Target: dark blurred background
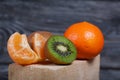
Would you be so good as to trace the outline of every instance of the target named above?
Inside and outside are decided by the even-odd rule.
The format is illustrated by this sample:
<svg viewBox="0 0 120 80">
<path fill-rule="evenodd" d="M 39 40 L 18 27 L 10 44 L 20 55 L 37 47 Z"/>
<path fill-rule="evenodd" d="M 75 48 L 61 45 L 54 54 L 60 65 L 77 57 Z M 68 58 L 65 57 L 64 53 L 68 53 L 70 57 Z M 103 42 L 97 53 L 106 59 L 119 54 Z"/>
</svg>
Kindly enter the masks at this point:
<svg viewBox="0 0 120 80">
<path fill-rule="evenodd" d="M 12 62 L 8 55 L 7 49 L 6 48 L 6 44 L 8 39 L 11 34 L 17 31 L 21 33 L 29 34 L 34 31 L 40 30 L 44 30 L 52 32 L 56 34 L 63 34 L 66 28 L 75 22 L 88 21 L 98 26 L 102 31 L 104 35 L 105 39 L 105 45 L 103 51 L 101 52 L 101 56 L 100 75 L 100 80 L 120 80 L 120 31 L 120 4 L 119 0 L 92 0 L 94 1 L 86 0 L 0 0 L 0 80 L 8 80 L 8 65 Z"/>
</svg>

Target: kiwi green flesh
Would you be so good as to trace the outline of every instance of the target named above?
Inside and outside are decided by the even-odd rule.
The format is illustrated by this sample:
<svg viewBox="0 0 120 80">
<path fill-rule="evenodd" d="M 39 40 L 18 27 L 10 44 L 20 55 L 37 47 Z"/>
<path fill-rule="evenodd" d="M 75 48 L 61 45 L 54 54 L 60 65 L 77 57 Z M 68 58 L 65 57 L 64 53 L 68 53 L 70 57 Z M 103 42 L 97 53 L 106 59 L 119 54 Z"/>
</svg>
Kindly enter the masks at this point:
<svg viewBox="0 0 120 80">
<path fill-rule="evenodd" d="M 47 57 L 53 62 L 57 64 L 68 64 L 72 63 L 72 60 L 73 62 L 76 58 L 76 56 L 77 52 L 75 47 L 73 43 L 69 40 L 63 36 L 55 35 L 53 36 L 52 36 L 48 39 L 47 43 L 47 47 L 46 45 L 47 49 L 48 53 L 47 51 Z"/>
</svg>

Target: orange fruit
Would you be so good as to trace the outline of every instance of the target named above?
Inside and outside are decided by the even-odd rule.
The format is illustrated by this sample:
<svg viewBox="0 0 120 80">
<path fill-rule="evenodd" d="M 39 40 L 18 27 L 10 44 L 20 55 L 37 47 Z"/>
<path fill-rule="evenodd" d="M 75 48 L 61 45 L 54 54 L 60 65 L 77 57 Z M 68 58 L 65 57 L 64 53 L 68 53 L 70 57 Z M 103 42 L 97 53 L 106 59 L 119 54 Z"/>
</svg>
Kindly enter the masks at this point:
<svg viewBox="0 0 120 80">
<path fill-rule="evenodd" d="M 28 64 L 37 63 L 39 59 L 38 55 L 31 49 L 28 43 L 27 38 L 25 34 L 21 34 L 17 32 L 13 33 L 15 34 L 12 34 L 8 40 L 7 46 L 8 52 L 10 56 L 13 61 L 19 64 L 25 65 Z"/>
<path fill-rule="evenodd" d="M 48 38 L 50 38 L 53 34 L 51 32 L 45 31 L 35 31 L 38 33 L 42 35 L 45 39 L 47 42 Z"/>
<path fill-rule="evenodd" d="M 64 31 L 64 36 L 66 37 L 73 42 L 77 49 L 77 54 L 78 52 L 77 57 L 79 59 L 91 59 L 98 55 L 102 51 L 104 44 L 104 38 L 102 33 L 100 29 L 96 26 L 88 22 L 87 22 L 83 21 L 85 22 L 76 23 L 67 28 L 65 32 Z"/>
<path fill-rule="evenodd" d="M 31 47 L 38 55 L 40 59 L 40 61 L 43 61 L 45 58 L 44 51 L 45 39 L 42 35 L 38 33 L 33 33 L 35 34 L 31 34 L 28 38 L 29 43 Z"/>
<path fill-rule="evenodd" d="M 28 36 L 28 41 L 32 49 L 36 52 L 39 57 L 39 61 L 44 61 L 46 58 L 44 52 L 44 47 L 47 40 L 52 34 L 52 33 L 45 31 L 38 31 L 34 32 Z"/>
</svg>

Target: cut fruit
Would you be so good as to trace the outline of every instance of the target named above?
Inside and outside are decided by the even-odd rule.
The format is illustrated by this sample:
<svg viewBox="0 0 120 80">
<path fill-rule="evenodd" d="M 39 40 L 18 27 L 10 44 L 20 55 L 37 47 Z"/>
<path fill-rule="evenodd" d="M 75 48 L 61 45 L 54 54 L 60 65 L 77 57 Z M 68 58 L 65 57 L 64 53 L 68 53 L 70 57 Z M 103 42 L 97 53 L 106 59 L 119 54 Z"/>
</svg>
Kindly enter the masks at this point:
<svg viewBox="0 0 120 80">
<path fill-rule="evenodd" d="M 48 40 L 45 46 L 45 53 L 48 59 L 52 61 L 53 63 L 60 64 L 68 64 L 72 63 L 72 61 L 76 59 L 76 56 L 77 52 L 75 47 L 73 43 L 69 40 L 63 36 L 53 35 L 55 36 L 51 36 Z"/>
<path fill-rule="evenodd" d="M 37 31 L 37 33 L 41 34 L 46 40 L 47 41 L 48 40 L 51 35 L 52 37 L 52 33 L 47 31 Z"/>
<path fill-rule="evenodd" d="M 16 32 L 13 34 L 12 34 L 8 40 L 7 46 L 8 52 L 10 56 L 13 61 L 19 64 L 25 65 L 35 63 L 37 63 L 39 59 L 38 55 L 31 49 L 28 43 L 26 35 L 24 34 L 21 35 L 20 33 Z"/>
<path fill-rule="evenodd" d="M 32 33 L 28 36 L 29 43 L 30 42 L 31 44 L 31 38 L 35 35 L 33 34 L 38 33 L 44 37 L 46 41 L 47 41 L 50 36 L 52 36 L 52 33 L 47 31 L 36 31 Z"/>
<path fill-rule="evenodd" d="M 44 46 L 46 41 L 45 37 L 44 37 L 40 34 L 37 32 L 35 32 L 31 34 L 28 36 L 28 41 L 32 49 L 36 52 L 39 57 L 39 61 L 43 61 L 47 58 L 45 58 L 44 50 Z"/>
</svg>

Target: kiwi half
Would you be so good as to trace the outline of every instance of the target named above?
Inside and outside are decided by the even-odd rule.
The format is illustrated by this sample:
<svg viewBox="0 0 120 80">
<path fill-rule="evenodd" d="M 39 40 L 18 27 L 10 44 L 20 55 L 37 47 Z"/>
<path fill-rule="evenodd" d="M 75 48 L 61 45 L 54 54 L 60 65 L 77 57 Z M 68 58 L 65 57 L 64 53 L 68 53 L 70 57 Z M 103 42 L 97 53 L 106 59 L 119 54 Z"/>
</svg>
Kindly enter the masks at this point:
<svg viewBox="0 0 120 80">
<path fill-rule="evenodd" d="M 45 47 L 45 53 L 46 57 L 54 63 L 59 64 L 69 64 L 73 62 L 76 58 L 77 52 L 75 47 L 73 43 L 69 40 L 63 36 L 58 35 L 54 35 L 50 37 L 47 41 Z"/>
</svg>

